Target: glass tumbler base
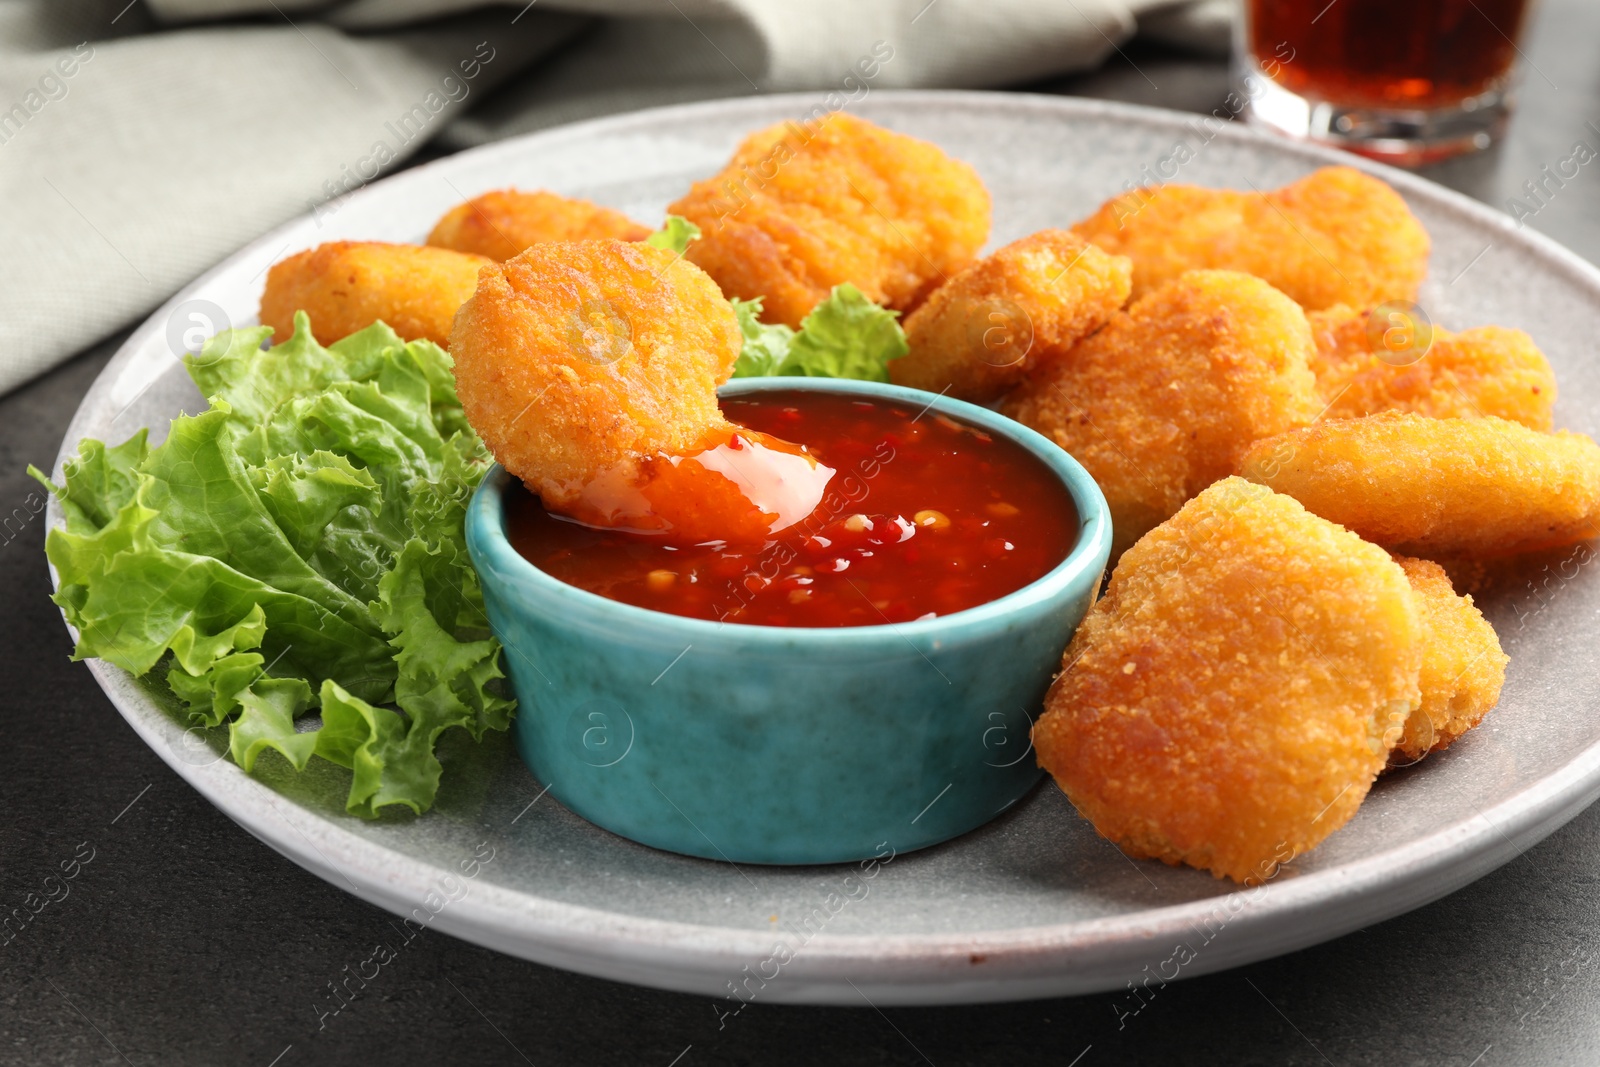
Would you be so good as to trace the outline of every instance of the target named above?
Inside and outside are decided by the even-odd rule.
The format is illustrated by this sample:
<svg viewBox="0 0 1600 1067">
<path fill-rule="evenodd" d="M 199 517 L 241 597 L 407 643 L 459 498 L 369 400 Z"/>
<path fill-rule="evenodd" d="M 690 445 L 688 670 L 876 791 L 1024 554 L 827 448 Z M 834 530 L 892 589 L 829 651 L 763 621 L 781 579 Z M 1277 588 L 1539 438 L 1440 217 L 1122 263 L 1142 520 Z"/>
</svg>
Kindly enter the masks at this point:
<svg viewBox="0 0 1600 1067">
<path fill-rule="evenodd" d="M 1251 63 L 1237 73 L 1247 103 L 1243 111 L 1247 121 L 1296 139 L 1338 148 L 1401 167 L 1414 167 L 1485 149 L 1502 135 L 1514 103 L 1508 87 L 1498 87 L 1450 105 L 1431 109 L 1342 105 L 1301 96 L 1277 84 Z"/>
</svg>

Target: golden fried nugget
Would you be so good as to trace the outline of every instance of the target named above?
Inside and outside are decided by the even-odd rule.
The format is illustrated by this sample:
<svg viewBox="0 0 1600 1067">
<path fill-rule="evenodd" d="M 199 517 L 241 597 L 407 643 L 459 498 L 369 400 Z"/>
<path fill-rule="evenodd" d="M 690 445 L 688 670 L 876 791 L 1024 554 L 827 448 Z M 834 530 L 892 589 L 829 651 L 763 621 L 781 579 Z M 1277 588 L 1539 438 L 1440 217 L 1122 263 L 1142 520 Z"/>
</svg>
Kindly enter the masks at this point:
<svg viewBox="0 0 1600 1067">
<path fill-rule="evenodd" d="M 1024 378 L 1030 369 L 1058 357 L 1106 322 L 1126 301 L 1130 291 L 1131 262 L 1125 257 L 1110 255 L 1063 230 L 1045 230 L 1010 244 L 962 271 L 936 290 L 904 323 L 910 352 L 889 365 L 893 382 L 980 403 L 996 400 Z"/>
<path fill-rule="evenodd" d="M 1419 360 L 1405 352 L 1393 353 L 1383 348 L 1383 324 L 1373 323 L 1371 310 L 1357 311 L 1342 305 L 1308 315 L 1318 349 L 1311 365 L 1329 418 L 1354 418 L 1386 410 L 1407 411 L 1436 418 L 1498 416 L 1544 432 L 1550 430 L 1557 383 L 1547 360 L 1524 331 L 1493 326 L 1480 327 L 1457 333 L 1432 326 L 1431 342 Z"/>
<path fill-rule="evenodd" d="M 499 261 L 510 259 L 525 248 L 542 242 L 599 239 L 642 240 L 652 231 L 616 211 L 579 199 L 566 198 L 547 191 L 525 192 L 510 188 L 487 192 L 454 207 L 440 219 L 426 240 L 428 245 L 478 254 Z"/>
<path fill-rule="evenodd" d="M 482 273 L 477 291 L 459 313 L 451 339 L 458 390 L 465 414 L 500 462 L 539 496 L 546 507 L 590 524 L 653 531 L 692 543 L 714 538 L 756 542 L 812 513 L 834 472 L 796 445 L 735 426 L 720 414 L 715 387 L 728 379 L 740 351 L 741 335 L 734 312 L 708 275 L 672 252 L 639 243 L 602 240 L 541 243 Z"/>
<path fill-rule="evenodd" d="M 467 418 L 500 462 L 553 507 L 572 500 L 580 488 L 625 458 L 686 451 L 723 422 L 714 388 L 729 378 L 742 344 L 735 313 L 708 276 L 672 252 L 637 243 L 611 241 L 540 243 L 483 273 L 476 292 L 461 310 L 451 341 L 459 395 Z"/>
<path fill-rule="evenodd" d="M 1419 677 L 1420 705 L 1411 712 L 1390 761 L 1404 766 L 1415 762 L 1432 751 L 1443 750 L 1464 733 L 1476 726 L 1497 703 L 1509 660 L 1501 648 L 1496 633 L 1468 596 L 1457 595 L 1444 568 L 1431 561 L 1400 556 L 1396 558 L 1411 584 L 1423 630 L 1423 655 Z"/>
<path fill-rule="evenodd" d="M 260 305 L 260 319 L 280 341 L 292 336 L 294 312 L 304 310 L 309 315 L 313 333 L 318 342 L 326 345 L 381 320 L 407 340 L 425 339 L 447 346 L 456 310 L 473 294 L 479 269 L 493 262 L 485 257 L 432 247 L 376 242 L 343 241 L 324 244 L 281 260 L 269 270 Z"/>
<path fill-rule="evenodd" d="M 1366 307 L 1388 300 L 1413 300 L 1427 270 L 1429 236 L 1398 194 L 1383 181 L 1348 167 L 1325 167 L 1285 187 L 1268 193 L 1205 189 L 1181 184 L 1138 189 L 1108 201 L 1093 215 L 1073 227 L 1074 232 L 1107 250 L 1133 258 L 1135 298 L 1192 269 L 1234 269 L 1260 276 L 1310 311 L 1341 304 Z"/>
<path fill-rule="evenodd" d="M 947 156 L 940 148 L 840 111 L 812 125 L 787 122 L 750 135 L 720 174 L 698 183 L 668 210 L 700 226 L 703 233 L 686 254 L 714 278 L 728 297 L 764 299 L 763 318 L 798 328 L 806 314 L 839 283 L 853 283 L 874 301 L 902 311 L 912 309 L 931 289 L 969 264 L 989 236 L 991 198 L 971 166 Z"/>
<path fill-rule="evenodd" d="M 1100 485 L 1112 514 L 1116 555 L 1214 481 L 1235 471 L 1239 459 L 1254 441 L 1312 421 L 1318 410 L 1314 380 L 1306 364 L 1314 346 L 1306 319 L 1298 305 L 1260 279 L 1233 271 L 1192 272 L 1140 299 L 1066 354 L 1042 366 L 1009 396 L 1001 410 L 1052 439 L 1081 462 Z"/>
<path fill-rule="evenodd" d="M 1386 760 L 1405 717 L 1417 701 L 1423 630 L 1406 575 L 1386 552 L 1309 513 L 1290 498 L 1230 477 L 1207 489 L 1125 553 L 1112 575 L 1106 595 L 1091 609 L 1064 655 L 1064 666 L 1032 735 L 1039 761 L 1096 829 L 1131 855 L 1191 865 L 1244 883 L 1271 877 L 1277 865 L 1313 847 L 1351 818 Z"/>
<path fill-rule="evenodd" d="M 1297 498 L 1310 510 L 1369 539 L 1409 555 L 1507 555 L 1568 544 L 1600 535 L 1600 446 L 1585 435 L 1570 433 L 1543 434 L 1498 417 L 1437 419 L 1408 413 L 1386 412 L 1364 418 L 1326 421 L 1255 443 L 1238 467 L 1243 476 Z"/>
</svg>

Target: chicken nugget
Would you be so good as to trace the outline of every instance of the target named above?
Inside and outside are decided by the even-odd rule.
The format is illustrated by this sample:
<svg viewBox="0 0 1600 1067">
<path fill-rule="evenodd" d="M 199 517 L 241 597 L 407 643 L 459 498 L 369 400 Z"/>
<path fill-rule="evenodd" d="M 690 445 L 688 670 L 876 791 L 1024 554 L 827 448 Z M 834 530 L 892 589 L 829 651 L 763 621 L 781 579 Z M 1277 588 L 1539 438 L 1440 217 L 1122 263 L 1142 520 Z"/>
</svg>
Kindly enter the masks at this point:
<svg viewBox="0 0 1600 1067">
<path fill-rule="evenodd" d="M 1131 262 L 1125 257 L 1110 255 L 1063 230 L 1045 230 L 1010 244 L 962 271 L 936 290 L 904 323 L 910 352 L 889 365 L 893 382 L 980 403 L 996 400 L 1024 378 L 1030 369 L 1058 357 L 1106 322 L 1126 301 L 1130 291 Z"/>
<path fill-rule="evenodd" d="M 270 268 L 260 303 L 260 319 L 280 341 L 292 336 L 294 312 L 302 309 L 309 314 L 313 335 L 324 346 L 381 320 L 407 340 L 425 339 L 447 346 L 455 313 L 474 291 L 479 269 L 493 262 L 485 257 L 440 248 L 379 242 L 342 241 L 323 244 L 281 260 Z"/>
<path fill-rule="evenodd" d="M 1257 442 L 1243 458 L 1239 470 L 1245 477 L 1297 498 L 1306 508 L 1373 541 L 1409 555 L 1499 556 L 1562 546 L 1600 535 L 1600 446 L 1584 435 L 1566 432 L 1545 434 L 1497 417 L 1436 419 L 1409 413 L 1386 412 L 1364 418 L 1326 421 Z"/>
<path fill-rule="evenodd" d="M 1411 712 L 1390 761 L 1401 766 L 1416 762 L 1430 752 L 1443 750 L 1482 720 L 1498 701 L 1509 659 L 1502 650 L 1495 632 L 1469 596 L 1457 595 L 1445 570 L 1435 562 L 1402 556 L 1395 558 L 1406 574 L 1416 600 L 1423 631 L 1423 655 L 1419 677 L 1420 705 Z"/>
<path fill-rule="evenodd" d="M 1132 257 L 1135 298 L 1192 269 L 1229 269 L 1255 274 L 1271 283 L 1309 311 L 1344 304 L 1361 308 L 1389 300 L 1414 300 L 1426 272 L 1430 243 L 1426 232 L 1399 195 L 1383 181 L 1348 167 L 1324 167 L 1289 185 L 1270 192 L 1201 189 L 1181 184 L 1138 189 L 1108 201 L 1093 215 L 1074 226 L 1073 231 L 1110 252 Z"/>
<path fill-rule="evenodd" d="M 1050 438 L 1076 458 L 1098 482 L 1110 507 L 1114 532 L 1113 554 L 1120 552 L 1211 483 L 1235 471 L 1239 459 L 1254 441 L 1312 421 L 1319 410 L 1308 362 L 1313 346 L 1309 325 L 1300 308 L 1261 279 L 1234 272 L 1192 272 L 1142 298 L 1066 354 L 1041 366 L 1003 403 L 1002 411 Z"/>
<path fill-rule="evenodd" d="M 1417 325 L 1402 311 L 1388 311 L 1394 321 L 1376 322 L 1371 309 L 1356 311 L 1343 305 L 1308 315 L 1318 348 L 1311 364 L 1329 418 L 1355 418 L 1386 410 L 1407 411 L 1436 418 L 1498 416 L 1541 431 L 1550 431 L 1557 384 L 1550 364 L 1525 332 L 1489 325 L 1454 333 L 1435 326 Z M 1396 350 L 1385 346 L 1385 336 L 1390 330 L 1403 334 Z M 1429 338 L 1417 338 L 1417 329 L 1427 330 Z"/>
<path fill-rule="evenodd" d="M 525 248 L 541 242 L 612 238 L 631 241 L 646 238 L 651 230 L 616 211 L 579 199 L 568 198 L 546 191 L 525 192 L 510 188 L 486 192 L 453 208 L 440 219 L 427 238 L 428 245 L 481 255 L 499 261 L 510 259 Z"/>
<path fill-rule="evenodd" d="M 458 392 L 466 417 L 502 465 L 538 494 L 545 506 L 591 524 L 667 533 L 689 541 L 759 539 L 807 516 L 821 499 L 832 471 L 794 445 L 732 425 L 720 412 L 715 387 L 728 379 L 743 343 L 735 312 L 706 273 L 672 252 L 640 243 L 601 240 L 542 243 L 482 272 L 476 291 L 457 317 L 451 342 Z"/>
<path fill-rule="evenodd" d="M 723 421 L 714 388 L 729 378 L 742 344 L 736 316 L 709 277 L 671 252 L 641 244 L 614 241 L 536 244 L 510 260 L 485 270 L 474 295 L 463 307 L 452 340 L 458 391 L 466 416 L 502 465 L 528 483 L 548 504 L 561 502 L 621 457 L 687 450 Z M 524 410 L 535 397 L 542 398 L 535 418 Z"/>
<path fill-rule="evenodd" d="M 1352 816 L 1382 767 L 1417 696 L 1424 633 L 1406 575 L 1387 553 L 1264 488 L 1230 477 L 1207 489 L 1124 553 L 1105 593 L 1077 630 L 1032 736 L 1039 761 L 1096 830 L 1133 856 L 1187 864 L 1249 884 L 1270 878 L 1278 865 L 1315 846 Z"/>
<path fill-rule="evenodd" d="M 720 174 L 699 183 L 668 209 L 701 227 L 703 237 L 691 245 L 686 255 L 714 278 L 728 297 L 764 299 L 763 318 L 794 327 L 840 283 L 853 283 L 873 301 L 901 311 L 913 309 L 931 289 L 969 264 L 989 236 L 990 196 L 974 170 L 932 144 L 888 130 L 846 113 L 836 112 L 813 124 L 787 122 L 750 135 Z"/>
</svg>

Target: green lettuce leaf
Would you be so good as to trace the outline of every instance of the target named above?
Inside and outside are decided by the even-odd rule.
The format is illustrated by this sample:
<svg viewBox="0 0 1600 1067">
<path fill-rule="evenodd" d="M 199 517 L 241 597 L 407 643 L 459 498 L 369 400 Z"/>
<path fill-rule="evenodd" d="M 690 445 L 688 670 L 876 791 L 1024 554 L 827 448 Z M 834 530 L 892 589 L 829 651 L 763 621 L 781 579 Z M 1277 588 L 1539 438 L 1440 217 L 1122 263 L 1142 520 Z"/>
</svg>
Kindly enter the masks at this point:
<svg viewBox="0 0 1600 1067">
<path fill-rule="evenodd" d="M 761 297 L 747 301 L 735 298 L 730 301 L 738 321 L 742 336 L 742 348 L 733 373 L 733 377 L 760 377 L 777 375 L 788 356 L 795 333 L 790 327 L 782 324 L 765 324 L 758 319 L 763 306 Z"/>
<path fill-rule="evenodd" d="M 297 731 L 296 720 L 312 705 L 312 690 L 302 678 L 262 678 L 258 673 L 253 683 L 238 693 L 238 702 L 243 710 L 230 724 L 230 755 L 247 772 L 252 771 L 258 756 L 269 749 L 279 752 L 297 770 L 304 770 L 311 756 L 316 754 L 321 729 Z M 331 679 L 324 682 L 324 687 L 337 685 Z"/>
<path fill-rule="evenodd" d="M 853 284 L 835 286 L 829 297 L 808 313 L 795 337 L 783 369 L 784 374 L 823 377 L 850 378 L 883 382 L 889 382 L 888 363 L 907 354 L 908 346 L 896 312 L 890 311 L 870 301 Z"/>
<path fill-rule="evenodd" d="M 800 331 L 759 322 L 760 301 L 732 301 L 745 343 L 732 377 L 797 376 L 845 378 L 889 382 L 888 364 L 909 351 L 904 332 L 898 322 L 898 314 L 872 302 L 856 286 L 842 283 L 802 321 Z"/>
<path fill-rule="evenodd" d="M 683 217 L 675 215 L 668 215 L 662 228 L 644 239 L 644 243 L 682 255 L 686 252 L 690 243 L 700 238 L 702 232 L 700 228 Z"/>
<path fill-rule="evenodd" d="M 501 691 L 500 646 L 488 632 L 478 581 L 464 547 L 466 505 L 488 466 L 487 452 L 462 417 L 449 355 L 429 342 L 406 343 L 381 322 L 327 347 L 317 344 L 302 313 L 292 338 L 263 351 L 269 329 L 224 331 L 187 362 L 190 375 L 210 400 L 209 410 L 174 420 L 165 443 L 150 449 L 143 431 L 115 448 L 85 440 L 57 487 L 30 469 L 61 501 L 67 521 L 47 536 L 47 552 L 61 579 L 56 601 L 79 635 L 75 658 L 100 657 L 140 676 L 158 668 L 197 726 L 229 725 L 231 757 L 247 771 L 270 749 L 301 770 L 314 755 L 353 771 L 347 810 L 369 818 L 393 804 L 424 812 L 434 801 L 442 768 L 433 750 L 444 731 L 463 728 L 475 739 L 508 728 L 514 705 Z"/>
<path fill-rule="evenodd" d="M 109 448 L 101 441 L 87 440 L 80 444 L 79 455 L 65 464 L 67 487 L 56 494 L 61 500 L 68 525 L 78 531 L 86 532 L 105 526 L 132 497 L 137 486 L 136 469 L 148 453 L 147 430 L 142 429 L 121 445 Z"/>
</svg>

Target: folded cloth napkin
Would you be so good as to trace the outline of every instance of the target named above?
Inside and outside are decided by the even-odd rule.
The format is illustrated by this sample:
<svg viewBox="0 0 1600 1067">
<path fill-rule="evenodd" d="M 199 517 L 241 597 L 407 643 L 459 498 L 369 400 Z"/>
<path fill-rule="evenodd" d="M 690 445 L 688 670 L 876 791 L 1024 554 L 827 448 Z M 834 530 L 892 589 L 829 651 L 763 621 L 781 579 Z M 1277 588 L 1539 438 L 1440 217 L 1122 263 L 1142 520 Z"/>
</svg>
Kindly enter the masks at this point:
<svg viewBox="0 0 1600 1067">
<path fill-rule="evenodd" d="M 0 307 L 0 394 L 149 312 L 195 275 L 265 230 L 348 188 L 352 172 L 369 181 L 430 141 L 457 148 L 596 114 L 680 101 L 772 91 L 840 88 L 862 58 L 891 49 L 872 87 L 997 87 L 1092 68 L 1139 30 L 1193 48 L 1226 50 L 1229 0 L 438 0 L 0 0 Z M 381 133 L 386 151 L 372 154 Z"/>
</svg>

